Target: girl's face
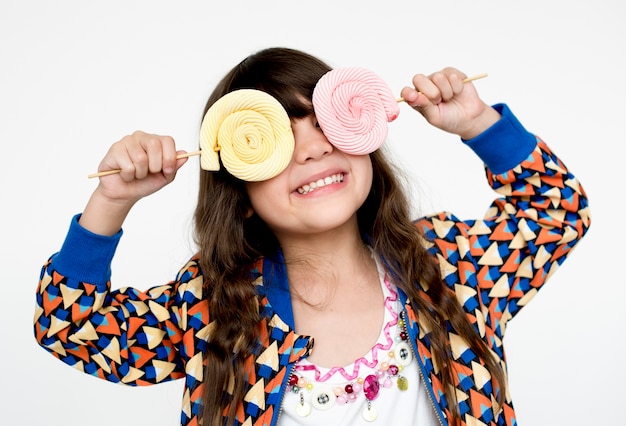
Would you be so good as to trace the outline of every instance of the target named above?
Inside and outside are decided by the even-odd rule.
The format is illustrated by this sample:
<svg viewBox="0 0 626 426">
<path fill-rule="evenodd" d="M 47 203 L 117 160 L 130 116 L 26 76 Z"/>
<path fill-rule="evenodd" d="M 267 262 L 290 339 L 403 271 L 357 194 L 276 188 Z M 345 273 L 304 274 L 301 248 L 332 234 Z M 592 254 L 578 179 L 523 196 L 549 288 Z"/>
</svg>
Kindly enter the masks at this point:
<svg viewBox="0 0 626 426">
<path fill-rule="evenodd" d="M 295 149 L 290 163 L 284 171 L 272 179 L 259 182 L 248 182 L 246 185 L 252 208 L 267 223 L 282 244 L 290 239 L 337 231 L 346 226 L 356 228 L 356 212 L 368 196 L 372 183 L 372 165 L 369 155 L 355 156 L 344 153 L 330 144 L 317 124 L 315 116 L 311 115 L 305 118 L 292 120 L 292 127 L 295 139 Z"/>
</svg>

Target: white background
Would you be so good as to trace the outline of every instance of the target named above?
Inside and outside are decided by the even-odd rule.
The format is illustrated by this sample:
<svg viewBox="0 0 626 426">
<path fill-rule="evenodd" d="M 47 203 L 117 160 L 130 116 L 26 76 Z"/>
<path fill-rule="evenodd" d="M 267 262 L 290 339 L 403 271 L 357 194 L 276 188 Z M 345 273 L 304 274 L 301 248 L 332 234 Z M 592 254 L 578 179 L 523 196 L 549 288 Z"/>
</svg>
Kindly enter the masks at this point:
<svg viewBox="0 0 626 426">
<path fill-rule="evenodd" d="M 81 211 L 98 181 L 88 179 L 110 144 L 136 129 L 172 135 L 183 150 L 197 150 L 197 133 L 205 100 L 219 78 L 249 53 L 268 46 L 288 46 L 311 52 L 335 66 L 364 66 L 378 72 L 398 94 L 416 72 L 428 73 L 451 64 L 471 75 L 488 71 L 489 78 L 474 83 L 487 103 L 507 102 L 526 127 L 544 138 L 581 180 L 590 196 L 594 222 L 590 233 L 538 297 L 510 324 L 505 342 L 508 350 L 510 385 L 521 426 L 624 424 L 623 405 L 625 395 L 624 342 L 624 184 L 625 58 L 624 6 L 620 1 L 532 0 L 514 2 L 498 0 L 419 1 L 320 0 L 307 2 L 281 0 L 177 1 L 1 1 L 0 6 L 0 195 L 2 214 L 0 225 L 0 384 L 0 425 L 174 425 L 178 423 L 183 381 L 138 389 L 107 383 L 80 373 L 58 361 L 36 345 L 31 327 L 35 290 L 41 265 L 62 243 L 71 215 Z M 403 105 L 399 119 L 391 125 L 389 145 L 409 173 L 417 212 L 448 209 L 464 219 L 482 216 L 493 195 L 484 182 L 481 163 L 453 136 L 429 128 L 421 117 Z M 113 286 L 132 285 L 142 288 L 169 281 L 194 250 L 189 230 L 196 195 L 197 161 L 189 161 L 172 185 L 138 205 L 129 218 L 114 265 Z"/>
</svg>

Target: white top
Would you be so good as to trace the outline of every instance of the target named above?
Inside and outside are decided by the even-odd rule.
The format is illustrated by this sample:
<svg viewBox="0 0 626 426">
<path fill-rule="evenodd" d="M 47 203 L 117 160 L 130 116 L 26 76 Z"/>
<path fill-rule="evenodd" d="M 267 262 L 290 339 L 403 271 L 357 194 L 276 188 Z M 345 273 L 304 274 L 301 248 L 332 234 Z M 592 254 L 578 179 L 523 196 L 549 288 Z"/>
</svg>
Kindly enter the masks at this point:
<svg viewBox="0 0 626 426">
<path fill-rule="evenodd" d="M 298 363 L 293 373 L 300 379 L 298 387 L 286 389 L 278 426 L 313 425 L 322 425 L 326 426 L 341 425 L 362 426 L 366 425 L 417 424 L 425 426 L 435 426 L 440 425 L 420 377 L 413 350 L 408 342 L 403 341 L 400 337 L 402 322 L 398 315 L 401 309 L 396 287 L 385 278 L 384 273 L 379 265 L 380 280 L 385 300 L 385 311 L 383 325 L 377 342 L 369 352 L 348 366 L 330 369 L 315 366 L 305 359 Z M 379 384 L 379 389 L 375 398 L 368 402 L 365 394 L 367 389 L 371 397 L 374 393 L 365 382 L 371 383 L 375 381 Z M 388 368 L 385 363 L 400 367 L 396 375 L 394 367 Z M 353 387 L 351 394 L 346 392 L 346 384 Z M 398 382 L 403 388 L 408 382 L 408 388 L 404 390 L 399 389 Z M 366 380 L 369 375 L 374 375 Z"/>
</svg>

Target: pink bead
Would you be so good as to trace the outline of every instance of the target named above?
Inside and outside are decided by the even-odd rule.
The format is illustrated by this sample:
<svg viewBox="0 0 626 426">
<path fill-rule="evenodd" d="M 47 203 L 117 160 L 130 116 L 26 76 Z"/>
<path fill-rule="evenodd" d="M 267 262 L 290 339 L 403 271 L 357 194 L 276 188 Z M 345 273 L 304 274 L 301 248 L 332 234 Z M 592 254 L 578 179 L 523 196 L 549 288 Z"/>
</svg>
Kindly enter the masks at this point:
<svg viewBox="0 0 626 426">
<path fill-rule="evenodd" d="M 336 397 L 338 398 L 336 399 L 337 403 L 344 404 L 348 402 L 347 398 L 343 394 Z"/>
<path fill-rule="evenodd" d="M 393 376 L 397 375 L 399 370 L 397 366 L 395 365 L 390 365 L 388 369 L 388 373 L 392 376 Z"/>
<path fill-rule="evenodd" d="M 353 391 L 355 394 L 360 392 L 362 390 L 362 386 L 360 384 L 356 383 L 352 385 L 353 389 Z"/>
<path fill-rule="evenodd" d="M 375 375 L 369 375 L 364 379 L 363 390 L 366 398 L 371 401 L 375 399 L 378 395 L 380 389 L 380 385 L 378 379 Z"/>
<path fill-rule="evenodd" d="M 383 385 L 386 388 L 390 388 L 392 385 L 392 383 L 391 379 L 388 378 L 384 380 Z"/>
<path fill-rule="evenodd" d="M 351 394 L 349 394 L 348 397 L 349 402 L 353 402 L 356 401 L 357 397 L 357 395 L 353 393 Z"/>
</svg>

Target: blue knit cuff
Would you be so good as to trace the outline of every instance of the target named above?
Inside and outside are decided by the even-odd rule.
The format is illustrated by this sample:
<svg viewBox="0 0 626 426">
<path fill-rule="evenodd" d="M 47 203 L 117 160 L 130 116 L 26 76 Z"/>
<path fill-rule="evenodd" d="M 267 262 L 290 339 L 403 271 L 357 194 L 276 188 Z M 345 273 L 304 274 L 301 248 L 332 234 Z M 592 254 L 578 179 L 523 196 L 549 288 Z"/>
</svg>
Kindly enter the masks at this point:
<svg viewBox="0 0 626 426">
<path fill-rule="evenodd" d="M 535 148 L 537 144 L 537 140 L 536 136 L 526 130 L 505 104 L 497 104 L 493 106 L 502 116 L 500 120 L 475 138 L 462 141 L 476 153 L 493 173 L 498 174 L 505 172 L 514 168 L 527 158 Z"/>
<path fill-rule="evenodd" d="M 80 213 L 72 218 L 68 233 L 60 251 L 52 257 L 52 267 L 61 274 L 75 280 L 96 285 L 106 285 L 111 276 L 111 263 L 118 244 L 122 235 L 122 230 L 110 237 L 95 234 L 82 227 L 78 222 Z"/>
</svg>

